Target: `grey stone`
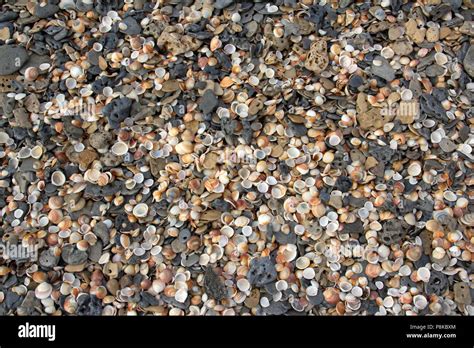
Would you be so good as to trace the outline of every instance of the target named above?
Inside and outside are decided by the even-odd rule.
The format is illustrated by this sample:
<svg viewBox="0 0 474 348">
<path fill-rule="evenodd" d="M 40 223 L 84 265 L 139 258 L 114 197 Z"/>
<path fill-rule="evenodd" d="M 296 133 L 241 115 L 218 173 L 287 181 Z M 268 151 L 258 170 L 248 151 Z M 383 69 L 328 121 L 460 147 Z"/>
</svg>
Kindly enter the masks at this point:
<svg viewBox="0 0 474 348">
<path fill-rule="evenodd" d="M 48 249 L 41 252 L 41 253 L 38 260 L 41 267 L 48 269 L 57 266 L 59 262 L 59 257 L 54 255 L 54 251 L 52 249 Z"/>
<path fill-rule="evenodd" d="M 2 45 L 0 48 L 0 75 L 7 75 L 12 74 L 20 70 L 22 66 L 26 63 L 29 58 L 27 52 L 23 47 L 19 46 Z"/>
<path fill-rule="evenodd" d="M 219 300 L 223 299 L 227 297 L 227 292 L 224 284 L 217 274 L 214 271 L 210 265 L 206 269 L 204 277 L 204 288 L 207 295 L 214 299 Z"/>
<path fill-rule="evenodd" d="M 93 231 L 94 234 L 101 239 L 104 244 L 105 245 L 107 245 L 109 243 L 110 239 L 107 225 L 101 221 L 94 226 Z"/>
<path fill-rule="evenodd" d="M 217 0 L 214 5 L 215 8 L 218 9 L 223 9 L 233 4 L 234 2 L 234 0 Z"/>
<path fill-rule="evenodd" d="M 395 74 L 394 70 L 386 59 L 380 56 L 379 56 L 375 59 L 382 62 L 383 63 L 379 66 L 372 64 L 371 71 L 374 75 L 378 76 L 386 80 L 387 81 L 391 81 L 395 79 Z"/>
<path fill-rule="evenodd" d="M 204 93 L 201 99 L 200 105 L 199 106 L 201 110 L 204 114 L 208 114 L 212 112 L 217 108 L 218 104 L 218 99 L 215 94 L 212 90 L 208 89 Z"/>
<path fill-rule="evenodd" d="M 37 4 L 34 9 L 33 12 L 34 15 L 40 18 L 47 18 L 52 16 L 57 12 L 58 12 L 60 8 L 56 5 L 52 4 L 48 4 L 44 6 L 42 6 L 39 4 Z"/>
<path fill-rule="evenodd" d="M 95 244 L 90 247 L 88 251 L 89 255 L 89 259 L 94 262 L 98 262 L 102 254 L 102 251 L 103 245 L 101 241 L 97 241 Z"/>
<path fill-rule="evenodd" d="M 252 259 L 248 273 L 248 279 L 251 284 L 258 286 L 262 286 L 273 281 L 277 278 L 277 273 L 274 264 L 269 256 L 265 257 Z"/>
<path fill-rule="evenodd" d="M 472 44 L 467 52 L 465 57 L 463 61 L 465 71 L 472 77 L 474 78 L 474 45 L 473 47 Z"/>
<path fill-rule="evenodd" d="M 87 252 L 79 250 L 72 245 L 68 245 L 63 248 L 61 256 L 64 262 L 69 265 L 76 265 L 81 264 L 86 262 L 88 258 L 88 256 Z"/>
<path fill-rule="evenodd" d="M 124 30 L 119 30 L 122 32 L 128 35 L 136 35 L 141 33 L 141 27 L 137 21 L 132 17 L 131 18 L 130 16 L 125 18 L 121 21 L 128 27 Z"/>
</svg>

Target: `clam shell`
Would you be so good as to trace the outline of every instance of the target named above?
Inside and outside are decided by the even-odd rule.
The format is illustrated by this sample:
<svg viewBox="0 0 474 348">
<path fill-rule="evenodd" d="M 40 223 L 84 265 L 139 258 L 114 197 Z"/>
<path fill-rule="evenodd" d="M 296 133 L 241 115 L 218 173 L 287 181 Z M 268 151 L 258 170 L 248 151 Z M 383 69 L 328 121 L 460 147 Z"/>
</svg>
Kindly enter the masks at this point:
<svg viewBox="0 0 474 348">
<path fill-rule="evenodd" d="M 66 180 L 66 176 L 60 171 L 55 171 L 51 176 L 51 183 L 56 186 L 63 186 Z"/>
<path fill-rule="evenodd" d="M 51 295 L 53 288 L 51 284 L 44 282 L 37 286 L 35 290 L 35 294 L 36 298 L 41 299 L 45 299 L 49 297 Z"/>
<path fill-rule="evenodd" d="M 309 267 L 310 263 L 310 259 L 308 257 L 302 256 L 303 257 L 299 257 L 296 261 L 296 266 L 298 269 L 302 269 L 302 270 L 308 267 Z"/>
<path fill-rule="evenodd" d="M 461 217 L 460 220 L 464 225 L 472 227 L 473 225 L 474 227 L 474 213 L 470 213 Z"/>
<path fill-rule="evenodd" d="M 418 279 L 426 283 L 427 282 L 429 281 L 431 274 L 430 270 L 428 268 L 424 267 L 420 267 L 417 271 L 417 275 Z"/>
<path fill-rule="evenodd" d="M 417 309 L 422 310 L 428 305 L 428 302 L 425 296 L 421 295 L 416 295 L 415 297 L 414 295 L 413 302 L 414 304 Z"/>
<path fill-rule="evenodd" d="M 243 278 L 240 279 L 236 281 L 238 282 L 236 284 L 238 289 L 241 291 L 245 292 L 249 290 L 250 288 L 250 283 L 247 279 Z"/>
<path fill-rule="evenodd" d="M 112 153 L 117 156 L 122 156 L 126 154 L 128 152 L 129 148 L 127 144 L 123 142 L 119 141 L 120 142 L 115 143 L 111 148 Z"/>
<path fill-rule="evenodd" d="M 138 203 L 133 209 L 133 215 L 137 217 L 143 217 L 147 216 L 148 212 L 149 209 L 147 204 L 143 203 Z"/>
</svg>

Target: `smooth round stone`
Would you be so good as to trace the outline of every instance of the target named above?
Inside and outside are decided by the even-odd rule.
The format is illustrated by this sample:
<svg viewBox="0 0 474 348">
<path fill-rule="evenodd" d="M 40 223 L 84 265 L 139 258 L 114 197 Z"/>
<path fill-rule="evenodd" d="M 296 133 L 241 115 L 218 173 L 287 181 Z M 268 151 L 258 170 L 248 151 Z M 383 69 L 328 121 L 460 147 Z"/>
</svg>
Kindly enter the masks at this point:
<svg viewBox="0 0 474 348">
<path fill-rule="evenodd" d="M 29 58 L 27 51 L 23 47 L 19 46 L 2 45 L 0 48 L 0 75 L 7 75 L 12 74 L 20 70 L 22 66 L 26 63 Z"/>
</svg>

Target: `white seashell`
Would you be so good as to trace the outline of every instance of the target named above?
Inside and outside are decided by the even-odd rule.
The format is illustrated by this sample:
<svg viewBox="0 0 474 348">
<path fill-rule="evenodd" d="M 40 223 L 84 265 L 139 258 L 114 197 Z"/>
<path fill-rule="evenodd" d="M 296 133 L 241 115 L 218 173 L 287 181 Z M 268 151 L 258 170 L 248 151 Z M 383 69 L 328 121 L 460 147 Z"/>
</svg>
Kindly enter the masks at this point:
<svg viewBox="0 0 474 348">
<path fill-rule="evenodd" d="M 41 158 L 41 157 L 43 153 L 43 148 L 41 146 L 37 145 L 31 149 L 31 154 L 30 152 L 31 157 L 37 159 Z"/>
<path fill-rule="evenodd" d="M 277 289 L 279 291 L 284 291 L 288 289 L 288 284 L 286 280 L 280 280 L 275 283 L 276 290 Z"/>
<path fill-rule="evenodd" d="M 328 140 L 329 144 L 332 146 L 336 146 L 340 144 L 341 140 L 341 138 L 337 135 L 331 135 Z"/>
<path fill-rule="evenodd" d="M 119 141 L 112 146 L 111 150 L 114 155 L 119 156 L 125 155 L 128 151 L 129 149 L 127 144 L 123 142 Z"/>
<path fill-rule="evenodd" d="M 470 214 L 466 214 L 460 218 L 460 221 L 467 226 L 474 226 L 474 213 L 468 213 Z"/>
<path fill-rule="evenodd" d="M 235 107 L 235 111 L 239 116 L 244 118 L 248 116 L 249 107 L 245 104 L 244 103 L 240 103 Z"/>
<path fill-rule="evenodd" d="M 35 294 L 36 298 L 41 299 L 41 300 L 44 299 L 48 298 L 51 294 L 53 289 L 51 284 L 44 282 L 37 286 L 35 290 Z"/>
<path fill-rule="evenodd" d="M 386 296 L 388 297 L 384 298 L 383 303 L 384 307 L 389 308 L 393 307 L 394 303 L 394 300 L 392 296 Z"/>
<path fill-rule="evenodd" d="M 427 282 L 429 281 L 431 274 L 430 270 L 428 268 L 424 267 L 420 267 L 417 271 L 417 275 L 420 280 L 426 283 Z"/>
<path fill-rule="evenodd" d="M 312 268 L 305 268 L 307 269 L 303 270 L 303 276 L 304 278 L 309 280 L 314 279 L 315 275 L 316 275 L 314 269 Z"/>
<path fill-rule="evenodd" d="M 247 237 L 250 237 L 248 236 L 252 235 L 253 231 L 252 227 L 247 225 L 242 228 L 242 234 Z"/>
<path fill-rule="evenodd" d="M 421 164 L 418 162 L 412 162 L 409 166 L 407 170 L 409 175 L 414 177 L 420 175 L 422 170 Z"/>
<path fill-rule="evenodd" d="M 175 300 L 181 303 L 184 303 L 186 300 L 188 296 L 188 293 L 186 289 L 179 289 L 178 291 L 177 289 L 175 296 Z"/>
<path fill-rule="evenodd" d="M 302 256 L 303 257 L 299 257 L 296 261 L 296 267 L 299 269 L 306 269 L 310 264 L 310 259 L 308 257 Z"/>
<path fill-rule="evenodd" d="M 307 295 L 313 297 L 311 296 L 316 296 L 318 293 L 318 287 L 312 285 L 306 288 L 306 293 Z"/>
<path fill-rule="evenodd" d="M 245 292 L 249 290 L 250 288 L 250 284 L 248 280 L 244 278 L 240 278 L 242 279 L 237 280 L 237 286 L 239 290 Z"/>
<path fill-rule="evenodd" d="M 457 199 L 457 195 L 451 191 L 447 190 L 448 191 L 444 191 L 443 195 L 444 199 L 445 199 L 450 202 L 455 202 Z"/>
<path fill-rule="evenodd" d="M 409 276 L 411 274 L 411 270 L 409 266 L 407 265 L 403 265 L 399 270 L 399 274 L 403 276 Z"/>
<path fill-rule="evenodd" d="M 437 260 L 439 260 L 443 259 L 446 254 L 446 251 L 441 247 L 437 247 L 433 250 L 432 254 L 433 258 Z"/>
<path fill-rule="evenodd" d="M 289 158 L 298 158 L 300 155 L 300 151 L 299 149 L 295 147 L 291 147 L 291 148 L 287 150 L 287 155 L 288 153 Z"/>
<path fill-rule="evenodd" d="M 431 142 L 434 144 L 436 144 L 440 143 L 443 138 L 443 137 L 440 132 L 436 131 L 434 131 L 430 136 Z"/>
<path fill-rule="evenodd" d="M 363 294 L 363 289 L 361 287 L 357 286 L 356 286 L 351 289 L 351 294 L 356 297 L 361 297 Z"/>
<path fill-rule="evenodd" d="M 297 254 L 297 249 L 296 245 L 292 244 L 287 244 L 284 249 L 283 254 L 285 258 L 286 261 L 289 262 L 293 261 L 296 258 Z"/>
<path fill-rule="evenodd" d="M 5 144 L 10 139 L 9 135 L 5 132 L 0 132 L 0 144 Z"/>
<path fill-rule="evenodd" d="M 148 205 L 144 203 L 138 203 L 133 209 L 133 215 L 137 217 L 145 217 L 148 213 Z"/>
<path fill-rule="evenodd" d="M 240 227 L 247 226 L 249 224 L 250 220 L 245 216 L 238 216 L 234 221 L 235 226 Z"/>
<path fill-rule="evenodd" d="M 414 304 L 417 309 L 422 310 L 428 305 L 428 302 L 425 296 L 421 295 L 416 295 L 415 297 L 414 295 L 413 302 Z"/>
<path fill-rule="evenodd" d="M 265 225 L 269 224 L 272 220 L 272 217 L 270 215 L 266 214 L 263 214 L 258 217 L 258 221 L 259 225 Z"/>
<path fill-rule="evenodd" d="M 51 176 L 51 183 L 56 186 L 59 186 L 57 187 L 64 185 L 64 184 L 66 180 L 66 176 L 60 171 L 55 171 Z"/>
<path fill-rule="evenodd" d="M 352 288 L 353 287 L 351 283 L 347 281 L 341 281 L 339 284 L 339 288 L 344 292 L 349 292 Z"/>
<path fill-rule="evenodd" d="M 388 47 L 384 47 L 381 51 L 381 56 L 387 59 L 389 59 L 393 57 L 394 56 L 394 52 L 392 48 Z"/>
</svg>

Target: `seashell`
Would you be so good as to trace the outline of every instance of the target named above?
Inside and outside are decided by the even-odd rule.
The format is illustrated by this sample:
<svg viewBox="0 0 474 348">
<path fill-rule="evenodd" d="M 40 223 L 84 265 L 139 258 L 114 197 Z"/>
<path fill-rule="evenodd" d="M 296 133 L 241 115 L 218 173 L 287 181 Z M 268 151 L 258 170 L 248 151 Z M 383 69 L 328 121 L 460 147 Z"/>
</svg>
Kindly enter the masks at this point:
<svg viewBox="0 0 474 348">
<path fill-rule="evenodd" d="M 286 262 L 290 262 L 294 260 L 296 258 L 298 251 L 296 245 L 292 244 L 288 244 L 283 247 L 283 251 L 282 253 L 286 261 Z"/>
<path fill-rule="evenodd" d="M 51 183 L 54 185 L 59 187 L 64 185 L 64 184 L 66 180 L 66 176 L 60 171 L 55 171 L 51 176 Z"/>
<path fill-rule="evenodd" d="M 417 278 L 421 281 L 425 282 L 425 283 L 429 281 L 431 274 L 430 270 L 428 268 L 424 267 L 420 267 L 416 272 Z"/>
<path fill-rule="evenodd" d="M 235 111 L 240 117 L 244 118 L 248 116 L 249 108 L 246 104 L 242 103 L 240 103 L 235 107 Z"/>
<path fill-rule="evenodd" d="M 260 216 L 259 214 L 258 221 L 259 225 L 261 225 L 263 226 L 267 225 L 272 221 L 272 217 L 270 215 L 266 214 L 261 214 Z"/>
<path fill-rule="evenodd" d="M 428 304 L 428 302 L 425 296 L 421 295 L 417 295 L 413 297 L 413 303 L 416 308 L 420 310 L 421 310 L 425 309 Z"/>
<path fill-rule="evenodd" d="M 277 289 L 279 291 L 284 291 L 288 289 L 288 282 L 285 280 L 280 280 L 275 283 L 276 290 Z"/>
<path fill-rule="evenodd" d="M 44 282 L 37 286 L 35 290 L 35 297 L 42 300 L 43 299 L 49 298 L 50 294 L 51 295 L 53 288 L 51 284 Z"/>
<path fill-rule="evenodd" d="M 37 159 L 41 158 L 41 157 L 43 153 L 43 149 L 39 144 L 31 149 L 30 155 L 32 158 Z"/>
<path fill-rule="evenodd" d="M 96 183 L 98 180 L 100 176 L 100 171 L 94 168 L 90 169 L 88 169 L 84 174 L 84 179 L 89 182 L 94 183 Z"/>
<path fill-rule="evenodd" d="M 184 141 L 179 143 L 175 146 L 175 150 L 177 154 L 181 155 L 190 154 L 192 153 L 194 148 L 193 144 L 189 141 Z"/>
<path fill-rule="evenodd" d="M 299 149 L 295 147 L 291 147 L 291 148 L 287 150 L 288 157 L 291 158 L 298 158 L 300 155 L 300 151 Z"/>
<path fill-rule="evenodd" d="M 409 175 L 414 177 L 420 175 L 422 170 L 422 167 L 420 162 L 414 161 L 416 162 L 413 162 L 408 166 L 407 171 Z"/>
<path fill-rule="evenodd" d="M 237 288 L 241 291 L 245 292 L 249 290 L 250 288 L 250 283 L 247 279 L 243 278 L 237 280 Z"/>
<path fill-rule="evenodd" d="M 272 187 L 271 193 L 272 197 L 276 198 L 277 199 L 283 198 L 286 194 L 287 188 L 283 185 L 278 184 L 273 187 Z"/>
<path fill-rule="evenodd" d="M 301 270 L 308 268 L 310 264 L 310 259 L 308 257 L 302 256 L 303 257 L 299 257 L 296 261 L 296 267 L 299 269 L 303 269 Z"/>
<path fill-rule="evenodd" d="M 451 191 L 447 190 L 443 192 L 443 195 L 444 199 L 450 202 L 455 202 L 457 199 L 457 195 Z"/>
<path fill-rule="evenodd" d="M 437 52 L 436 54 L 435 52 L 434 58 L 437 64 L 442 66 L 448 62 L 448 58 L 445 54 L 441 52 Z"/>
<path fill-rule="evenodd" d="M 244 216 L 238 216 L 234 221 L 235 226 L 240 227 L 247 226 L 249 224 L 250 220 L 248 217 Z"/>
<path fill-rule="evenodd" d="M 186 289 L 178 289 L 176 292 L 174 297 L 176 301 L 181 302 L 179 303 L 184 303 L 186 300 L 188 296 L 188 293 Z"/>
<path fill-rule="evenodd" d="M 351 290 L 351 294 L 356 297 L 361 297 L 363 294 L 363 289 L 359 286 L 354 286 Z"/>
<path fill-rule="evenodd" d="M 134 216 L 139 217 L 143 217 L 147 216 L 148 212 L 149 209 L 147 204 L 143 203 L 139 203 L 134 207 L 132 212 Z"/>
<path fill-rule="evenodd" d="M 316 275 L 315 270 L 312 268 L 307 268 L 303 270 L 303 277 L 308 280 L 313 280 Z"/>
<path fill-rule="evenodd" d="M 117 156 L 122 156 L 126 154 L 128 152 L 129 148 L 127 144 L 123 142 L 119 141 L 120 142 L 115 143 L 111 148 L 112 153 Z"/>
<path fill-rule="evenodd" d="M 331 146 L 336 146 L 340 144 L 341 140 L 340 136 L 334 134 L 329 137 L 328 142 Z"/>
<path fill-rule="evenodd" d="M 29 67 L 26 69 L 25 70 L 24 74 L 26 82 L 27 81 L 33 81 L 37 79 L 39 75 L 39 73 L 38 68 L 34 67 Z"/>
<path fill-rule="evenodd" d="M 432 252 L 432 257 L 437 260 L 440 260 L 444 258 L 446 254 L 446 250 L 441 247 L 436 247 Z"/>
<path fill-rule="evenodd" d="M 343 280 L 338 283 L 339 287 L 343 292 L 347 292 L 351 291 L 352 287 L 353 287 L 351 283 L 346 280 Z"/>
<path fill-rule="evenodd" d="M 464 214 L 460 219 L 460 223 L 461 221 L 464 225 L 472 227 L 473 225 L 474 227 L 474 213 Z"/>
</svg>

